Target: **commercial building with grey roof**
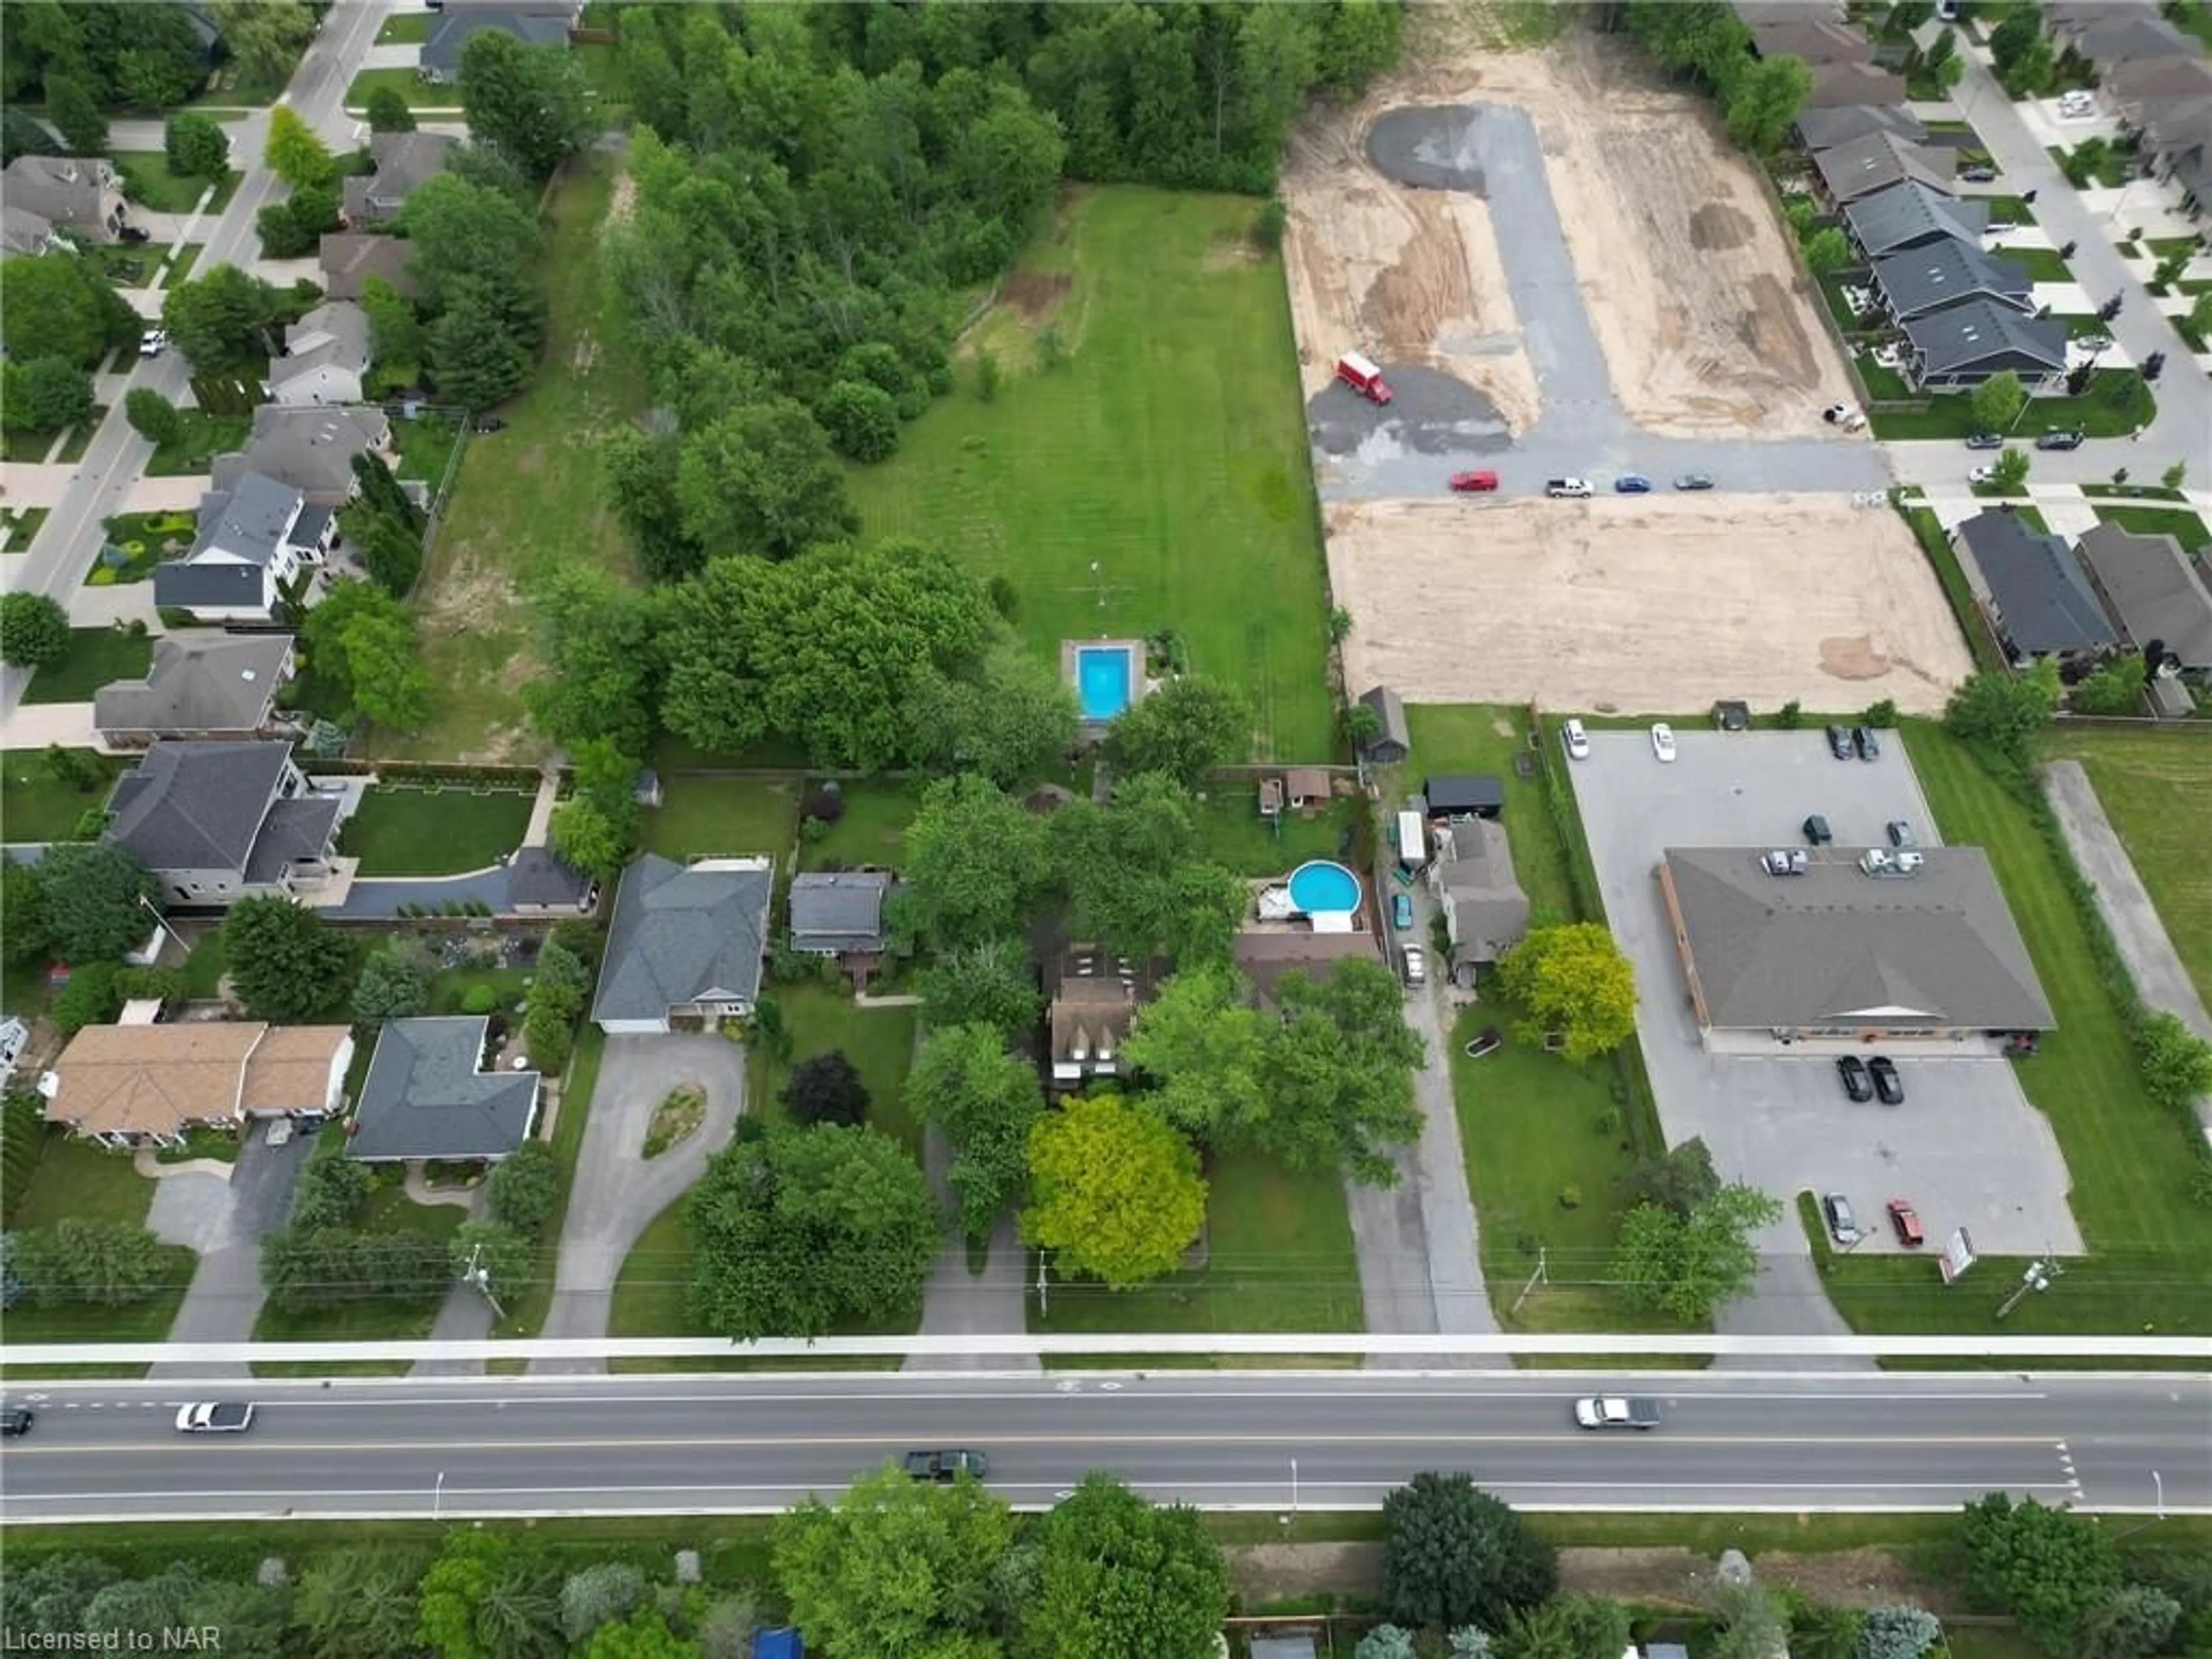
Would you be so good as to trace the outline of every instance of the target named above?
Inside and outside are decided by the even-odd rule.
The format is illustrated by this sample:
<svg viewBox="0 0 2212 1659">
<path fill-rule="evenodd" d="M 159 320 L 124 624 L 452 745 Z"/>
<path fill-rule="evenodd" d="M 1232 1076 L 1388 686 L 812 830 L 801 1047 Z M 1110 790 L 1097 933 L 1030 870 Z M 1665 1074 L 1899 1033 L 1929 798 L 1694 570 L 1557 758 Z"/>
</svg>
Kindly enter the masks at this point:
<svg viewBox="0 0 2212 1659">
<path fill-rule="evenodd" d="M 773 863 L 766 857 L 698 860 L 687 866 L 647 854 L 628 866 L 621 876 L 592 1018 L 611 1035 L 670 1031 L 677 1021 L 749 1017 L 758 996 L 774 882 Z"/>
<path fill-rule="evenodd" d="M 2032 283 L 2024 265 L 1986 252 L 1972 242 L 1948 239 L 1874 260 L 1870 269 L 1874 284 L 1891 317 L 1902 325 L 1972 301 L 1982 301 L 2023 313 L 2032 310 Z"/>
<path fill-rule="evenodd" d="M 488 1018 L 444 1017 L 391 1020 L 382 1026 L 349 1129 L 347 1156 L 367 1162 L 423 1159 L 496 1161 L 514 1152 L 529 1136 L 536 1121 L 541 1079 L 535 1071 L 487 1071 Z"/>
<path fill-rule="evenodd" d="M 1978 848 L 1929 848 L 1911 873 L 1869 874 L 1854 849 L 1820 849 L 1802 875 L 1767 874 L 1756 848 L 1669 848 L 1664 850 L 1659 874 L 1664 903 L 1701 1031 L 1765 1034 L 1779 1042 L 1831 1040 L 1939 1044 L 2000 1033 L 2047 1030 L 2056 1024 L 2050 1005 L 1984 853 Z"/>
</svg>

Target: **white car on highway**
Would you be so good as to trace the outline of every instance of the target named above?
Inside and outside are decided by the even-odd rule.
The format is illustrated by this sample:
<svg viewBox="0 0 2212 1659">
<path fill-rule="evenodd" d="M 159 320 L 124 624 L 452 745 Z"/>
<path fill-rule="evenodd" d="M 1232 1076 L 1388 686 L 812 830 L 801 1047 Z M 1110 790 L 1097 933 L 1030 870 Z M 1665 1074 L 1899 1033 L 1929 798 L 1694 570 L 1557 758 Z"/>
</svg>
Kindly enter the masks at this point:
<svg viewBox="0 0 2212 1659">
<path fill-rule="evenodd" d="M 179 1407 L 174 1422 L 177 1431 L 184 1433 L 235 1433 L 246 1431 L 254 1419 L 254 1406 L 245 1402 L 196 1402 Z"/>
</svg>

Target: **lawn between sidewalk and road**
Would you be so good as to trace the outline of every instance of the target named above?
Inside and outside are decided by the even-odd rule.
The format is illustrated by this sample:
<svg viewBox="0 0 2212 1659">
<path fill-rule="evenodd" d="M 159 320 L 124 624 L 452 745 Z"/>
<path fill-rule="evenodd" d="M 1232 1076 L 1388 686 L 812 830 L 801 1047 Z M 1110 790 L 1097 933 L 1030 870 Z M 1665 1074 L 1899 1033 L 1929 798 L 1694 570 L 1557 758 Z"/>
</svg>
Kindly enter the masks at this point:
<svg viewBox="0 0 2212 1659">
<path fill-rule="evenodd" d="M 852 471 L 852 489 L 869 539 L 900 535 L 937 544 L 1016 587 L 1018 629 L 1031 650 L 1056 665 L 1065 639 L 1143 636 L 1173 625 L 1188 635 L 1191 668 L 1234 685 L 1253 706 L 1260 758 L 1320 761 L 1334 749 L 1328 680 L 1323 560 L 1280 256 L 1259 251 L 1249 235 L 1259 205 L 1251 199 L 1126 187 L 1076 188 L 1066 198 L 1050 236 L 1026 250 L 992 312 L 963 343 L 957 390 L 914 422 L 893 460 Z M 1004 378 L 990 402 L 978 395 L 978 359 L 988 352 Z"/>
<path fill-rule="evenodd" d="M 1876 1333 L 2212 1334 L 2212 1285 L 2203 1267 L 2212 1257 L 2212 1211 L 2192 1200 L 2190 1183 L 2199 1165 L 2188 1125 L 2148 1097 L 2125 1027 L 2089 945 L 2066 871 L 2024 805 L 1983 769 L 1969 750 L 1931 724 L 1912 722 L 1905 736 L 1916 773 L 1947 843 L 1984 848 L 2057 1018 L 2037 1056 L 2016 1063 L 2027 1099 L 2052 1121 L 2071 1177 L 2070 1206 L 2091 1254 L 2071 1261 L 2045 1291 L 2030 1294 L 1999 1324 L 1996 1310 L 2021 1283 L 2025 1258 L 1984 1258 L 1954 1285 L 1944 1285 L 1931 1255 L 1830 1254 L 1809 1223 L 1832 1303 L 1855 1329 Z M 2101 732 L 2079 735 L 2084 745 L 2104 741 Z M 2123 811 L 2140 811 L 2122 794 Z"/>
</svg>

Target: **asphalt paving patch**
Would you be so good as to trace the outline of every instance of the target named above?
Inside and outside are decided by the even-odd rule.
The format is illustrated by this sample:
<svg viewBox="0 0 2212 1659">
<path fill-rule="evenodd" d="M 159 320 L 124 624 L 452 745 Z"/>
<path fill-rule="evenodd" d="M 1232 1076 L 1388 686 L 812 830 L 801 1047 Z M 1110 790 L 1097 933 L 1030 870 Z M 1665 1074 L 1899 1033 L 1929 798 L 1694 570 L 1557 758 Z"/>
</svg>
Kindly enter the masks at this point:
<svg viewBox="0 0 2212 1659">
<path fill-rule="evenodd" d="M 1453 190 L 1487 197 L 1481 142 L 1485 107 L 1475 104 L 1395 109 L 1379 117 L 1370 127 L 1365 145 L 1369 161 L 1388 179 L 1418 188 Z"/>
<path fill-rule="evenodd" d="M 1370 459 L 1387 454 L 1455 455 L 1504 453 L 1511 447 L 1513 434 L 1492 400 L 1468 383 L 1423 365 L 1384 363 L 1383 376 L 1395 396 L 1388 407 L 1376 405 L 1341 381 L 1332 383 L 1308 401 L 1309 428 L 1315 445 L 1325 453 L 1338 456 L 1358 454 Z"/>
</svg>

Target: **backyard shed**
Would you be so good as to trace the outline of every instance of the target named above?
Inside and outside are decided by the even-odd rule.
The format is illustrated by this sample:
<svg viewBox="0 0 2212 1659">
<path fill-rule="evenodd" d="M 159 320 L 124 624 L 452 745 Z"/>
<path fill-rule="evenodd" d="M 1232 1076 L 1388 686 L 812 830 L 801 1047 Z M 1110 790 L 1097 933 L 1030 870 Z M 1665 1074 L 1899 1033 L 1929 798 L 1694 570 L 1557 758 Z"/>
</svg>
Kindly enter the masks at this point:
<svg viewBox="0 0 2212 1659">
<path fill-rule="evenodd" d="M 1291 811 L 1308 813 L 1328 805 L 1332 790 L 1328 772 L 1321 768 L 1291 768 L 1285 772 L 1284 782 L 1288 805 Z"/>
<path fill-rule="evenodd" d="M 1364 745 L 1364 758 L 1376 764 L 1394 764 L 1405 761 L 1410 751 L 1410 737 L 1403 703 L 1398 695 L 1388 687 L 1377 685 L 1360 696 L 1359 703 L 1373 711 L 1378 722 L 1376 733 Z"/>
<path fill-rule="evenodd" d="M 1495 775 L 1448 775 L 1431 776 L 1425 781 L 1424 791 L 1428 813 L 1431 817 L 1470 816 L 1494 818 L 1501 814 L 1504 802 L 1504 787 L 1502 778 Z"/>
</svg>

